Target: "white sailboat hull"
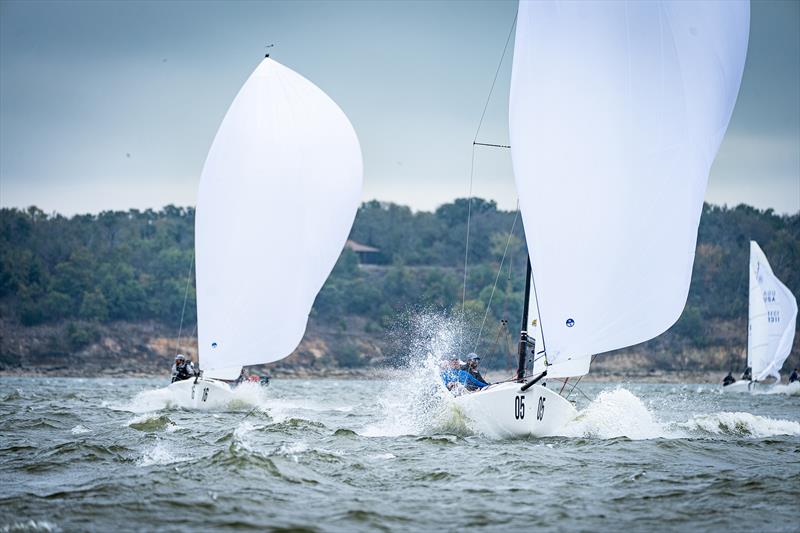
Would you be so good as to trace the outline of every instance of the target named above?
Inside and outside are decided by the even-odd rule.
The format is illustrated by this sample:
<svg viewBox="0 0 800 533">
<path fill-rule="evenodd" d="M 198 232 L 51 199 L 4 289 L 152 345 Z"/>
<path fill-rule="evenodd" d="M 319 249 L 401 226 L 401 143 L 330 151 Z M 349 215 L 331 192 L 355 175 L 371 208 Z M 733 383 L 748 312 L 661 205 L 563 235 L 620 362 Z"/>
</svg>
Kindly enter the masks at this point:
<svg viewBox="0 0 800 533">
<path fill-rule="evenodd" d="M 765 393 L 773 389 L 780 384 L 778 383 L 763 383 L 755 381 L 751 382 L 744 380 L 740 380 L 728 385 L 722 387 L 723 392 L 730 393 L 753 393 L 757 392 L 761 393 Z"/>
<path fill-rule="evenodd" d="M 755 385 L 755 383 L 744 380 L 740 380 L 735 382 L 728 385 L 723 385 L 722 388 L 723 392 L 735 393 L 750 392 L 751 385 Z"/>
<path fill-rule="evenodd" d="M 200 378 L 196 380 L 192 377 L 191 379 L 175 382 L 169 385 L 168 389 L 174 394 L 176 403 L 182 407 L 190 409 L 214 409 L 226 407 L 234 398 L 232 389 L 227 383 L 209 378 Z"/>
<path fill-rule="evenodd" d="M 466 417 L 473 421 L 481 432 L 500 437 L 543 437 L 557 435 L 560 429 L 577 415 L 577 410 L 570 402 L 555 392 L 538 384 L 520 393 L 521 384 L 510 382 L 493 385 L 482 390 L 457 397 L 456 402 Z"/>
</svg>

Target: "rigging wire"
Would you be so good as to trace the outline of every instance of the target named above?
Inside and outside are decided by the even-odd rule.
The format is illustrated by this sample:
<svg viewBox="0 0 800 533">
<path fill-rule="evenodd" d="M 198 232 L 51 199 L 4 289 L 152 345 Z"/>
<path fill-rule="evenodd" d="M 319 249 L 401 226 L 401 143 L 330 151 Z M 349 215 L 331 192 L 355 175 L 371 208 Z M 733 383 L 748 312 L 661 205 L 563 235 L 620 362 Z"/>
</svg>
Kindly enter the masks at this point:
<svg viewBox="0 0 800 533">
<path fill-rule="evenodd" d="M 501 275 L 504 263 L 519 215 L 519 202 L 517 202 L 516 214 L 513 220 L 511 228 L 508 234 L 507 240 L 498 270 L 486 308 L 473 351 L 477 351 L 478 346 L 482 336 L 482 332 L 486 322 L 490 309 L 490 308 L 500 275 Z"/>
<path fill-rule="evenodd" d="M 584 376 L 585 374 L 581 376 L 580 376 L 576 382 L 574 384 L 565 398 L 565 399 L 569 399 L 569 397 L 571 394 L 576 388 Z M 596 354 L 591 357 L 590 365 L 592 364 L 597 356 L 597 354 Z M 588 398 L 580 389 L 578 389 L 580 393 L 585 395 L 584 396 Z"/>
<path fill-rule="evenodd" d="M 493 91 L 505 56 L 508 48 L 509 43 L 515 27 L 517 19 L 517 14 L 515 14 L 511 27 L 510 27 L 506 42 L 491 85 L 479 122 L 473 141 L 474 145 L 477 140 Z"/>
<path fill-rule="evenodd" d="M 483 143 L 477 143 L 477 139 L 481 129 L 499 74 L 502 64 L 507 52 L 508 46 L 516 24 L 517 18 L 517 13 L 514 18 L 507 37 L 488 95 L 473 139 L 468 194 L 468 207 L 464 263 L 464 277 L 462 289 L 462 300 L 461 315 L 462 333 L 461 337 L 463 340 L 463 329 L 465 309 L 467 279 L 468 275 L 469 237 L 470 237 L 471 207 L 473 196 L 474 168 L 475 164 L 475 148 L 479 145 L 486 145 Z M 503 147 L 503 145 L 493 145 Z"/>
<path fill-rule="evenodd" d="M 188 297 L 188 292 L 191 281 L 191 275 L 194 267 L 195 251 L 193 246 L 192 253 L 189 268 L 187 275 L 184 297 L 180 321 L 179 332 L 177 340 L 175 354 L 180 353 L 180 346 L 182 331 L 182 327 L 184 319 L 186 306 Z M 197 325 L 196 323 L 195 328 L 196 330 Z"/>
<path fill-rule="evenodd" d="M 464 261 L 464 274 L 462 290 L 462 300 L 461 317 L 462 333 L 461 338 L 463 338 L 463 329 L 465 308 L 466 292 L 466 288 L 468 273 L 468 265 L 469 243 L 471 216 L 471 209 L 473 185 L 475 153 L 475 146 L 473 142 L 468 194 L 468 210 L 466 228 L 465 250 Z"/>
</svg>

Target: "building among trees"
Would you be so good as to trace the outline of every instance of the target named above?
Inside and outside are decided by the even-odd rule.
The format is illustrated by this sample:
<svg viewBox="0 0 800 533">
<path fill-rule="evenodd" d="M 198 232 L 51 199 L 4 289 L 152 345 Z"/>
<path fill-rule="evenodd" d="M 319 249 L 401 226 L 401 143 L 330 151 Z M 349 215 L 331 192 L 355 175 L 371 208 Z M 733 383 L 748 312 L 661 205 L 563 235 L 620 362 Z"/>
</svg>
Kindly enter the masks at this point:
<svg viewBox="0 0 800 533">
<path fill-rule="evenodd" d="M 360 264 L 373 264 L 377 262 L 380 254 L 380 249 L 365 245 L 352 240 L 346 240 L 345 249 L 348 249 L 354 252 L 358 257 Z"/>
</svg>

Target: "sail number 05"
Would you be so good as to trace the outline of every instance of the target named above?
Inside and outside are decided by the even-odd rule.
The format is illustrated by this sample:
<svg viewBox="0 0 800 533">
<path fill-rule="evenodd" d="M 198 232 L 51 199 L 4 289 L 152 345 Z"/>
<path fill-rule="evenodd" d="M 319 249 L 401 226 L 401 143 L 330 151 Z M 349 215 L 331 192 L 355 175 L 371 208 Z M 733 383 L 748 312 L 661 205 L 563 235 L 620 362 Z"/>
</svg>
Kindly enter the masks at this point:
<svg viewBox="0 0 800 533">
<path fill-rule="evenodd" d="M 524 419 L 525 414 L 524 395 L 520 396 L 515 396 L 515 419 L 519 420 Z M 544 414 L 545 402 L 545 398 L 540 396 L 539 399 L 537 409 L 537 420 L 542 421 Z"/>
</svg>

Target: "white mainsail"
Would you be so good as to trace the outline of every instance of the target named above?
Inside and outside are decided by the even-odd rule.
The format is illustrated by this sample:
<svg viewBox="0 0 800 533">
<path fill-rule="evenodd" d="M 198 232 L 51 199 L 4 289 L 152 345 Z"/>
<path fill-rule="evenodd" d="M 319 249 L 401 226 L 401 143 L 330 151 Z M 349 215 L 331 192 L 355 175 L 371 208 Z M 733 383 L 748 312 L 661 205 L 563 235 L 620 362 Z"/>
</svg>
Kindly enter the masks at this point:
<svg viewBox="0 0 800 533">
<path fill-rule="evenodd" d="M 520 2 L 514 52 L 509 115 L 513 166 L 533 269 L 551 377 L 563 377 L 587 372 L 591 355 L 629 346 L 657 336 L 677 321 L 685 304 L 691 277 L 698 226 L 709 171 L 723 137 L 737 97 L 747 49 L 749 26 L 749 2 L 736 0 L 724 2 Z"/>
<path fill-rule="evenodd" d="M 261 62 L 235 97 L 214 139 L 202 172 L 196 218 L 197 289 L 199 356 L 205 377 L 236 379 L 242 366 L 274 362 L 289 355 L 301 341 L 313 302 L 341 252 L 353 222 L 361 196 L 363 170 L 360 146 L 353 127 L 337 104 L 310 81 L 268 57 Z"/>
<path fill-rule="evenodd" d="M 780 370 L 791 351 L 794 339 L 798 309 L 796 299 L 789 289 L 776 277 L 764 253 L 755 241 L 750 241 L 749 296 L 748 353 L 748 366 L 751 367 L 753 379 L 759 381 L 771 375 L 780 381 Z"/>
</svg>

